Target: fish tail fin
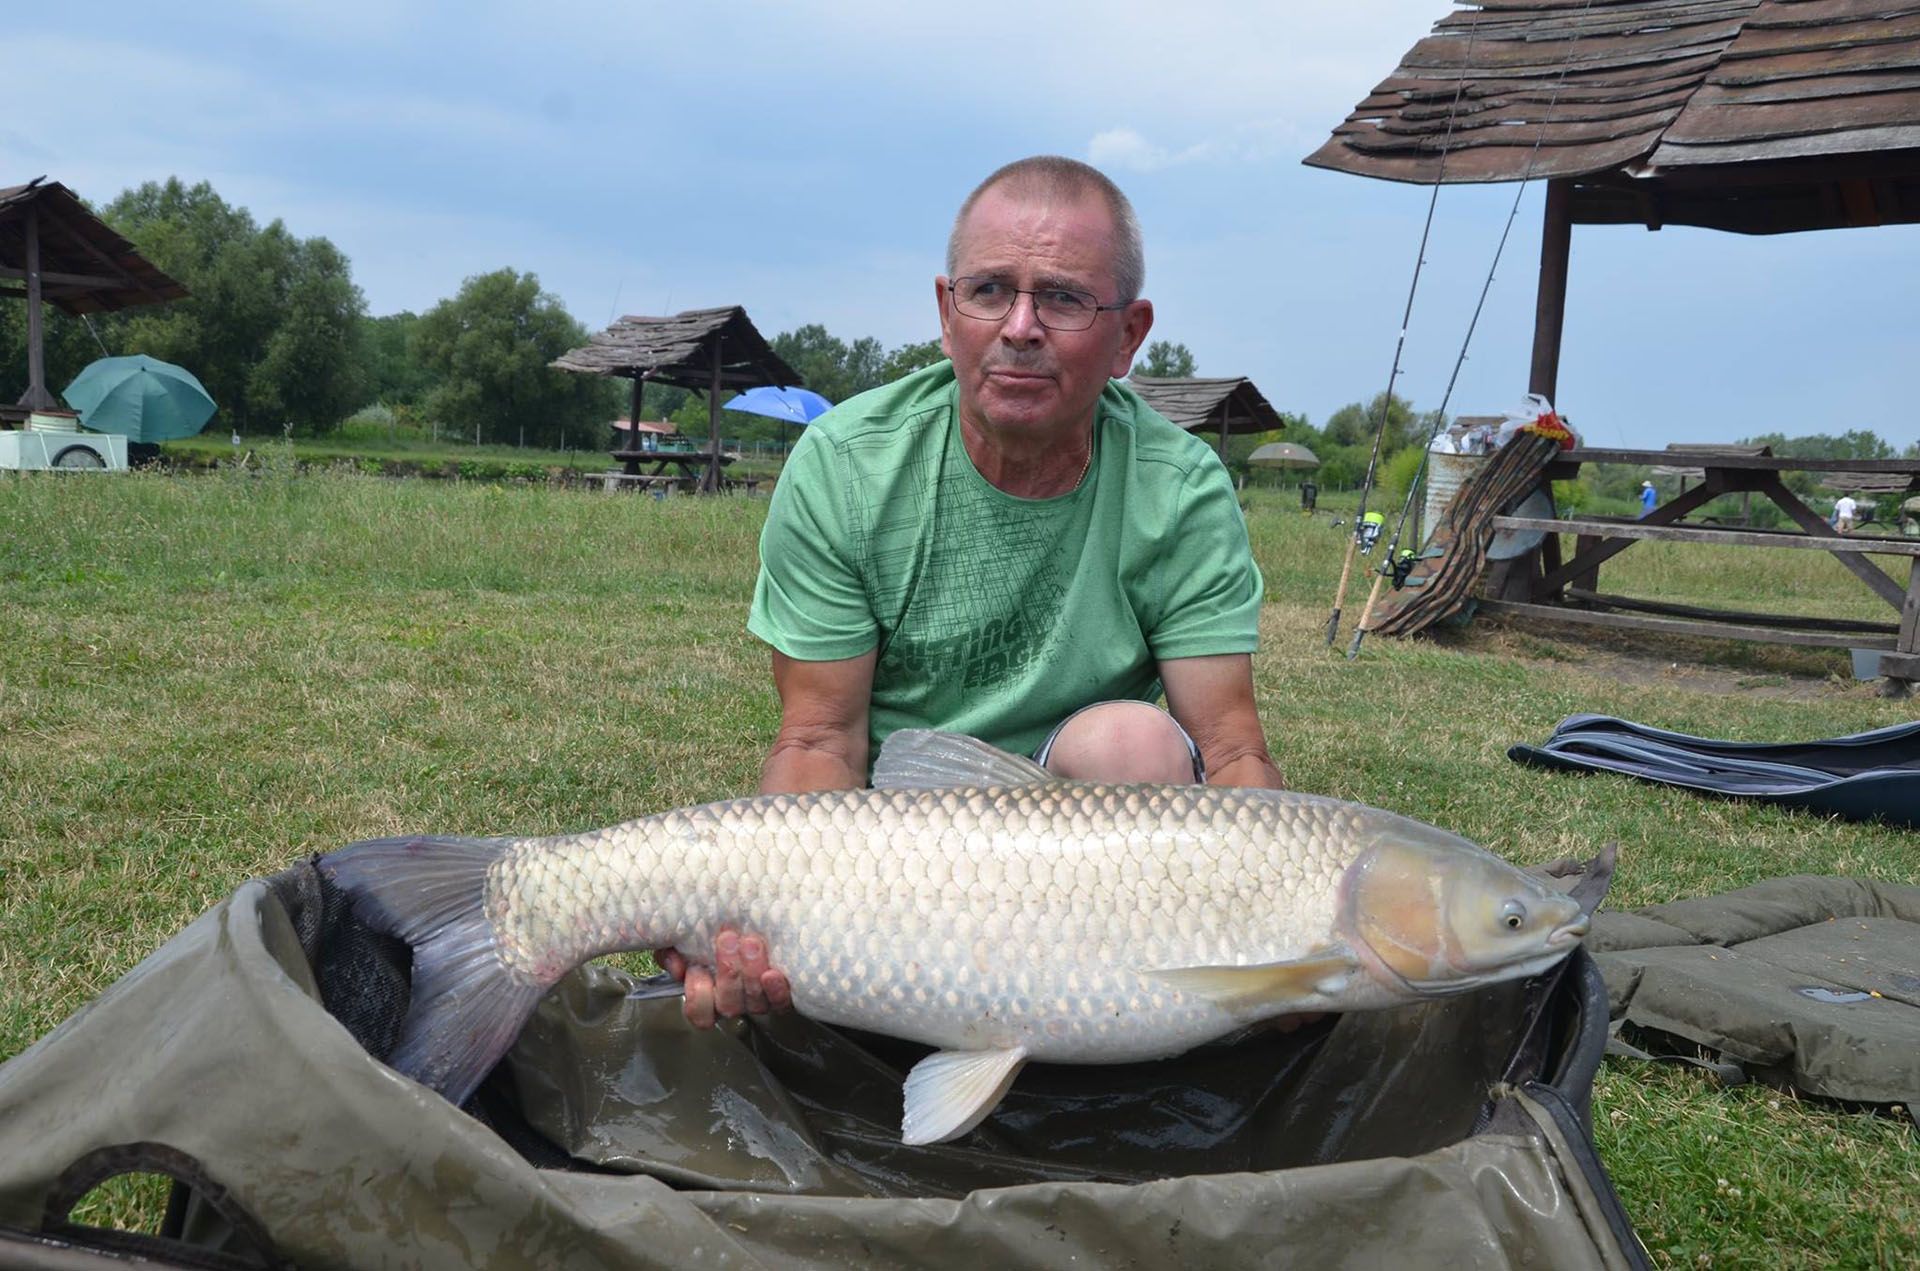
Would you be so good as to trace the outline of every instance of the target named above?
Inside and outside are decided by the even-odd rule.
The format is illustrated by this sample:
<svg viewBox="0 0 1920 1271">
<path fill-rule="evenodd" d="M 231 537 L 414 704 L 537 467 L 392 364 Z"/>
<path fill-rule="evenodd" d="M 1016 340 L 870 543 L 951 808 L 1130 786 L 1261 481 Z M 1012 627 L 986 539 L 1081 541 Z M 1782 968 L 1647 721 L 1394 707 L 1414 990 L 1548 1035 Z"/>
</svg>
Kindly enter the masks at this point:
<svg viewBox="0 0 1920 1271">
<path fill-rule="evenodd" d="M 414 836 L 364 841 L 322 858 L 317 864 L 323 875 L 348 896 L 356 913 L 368 926 L 407 942 L 412 952 L 411 996 L 399 1043 L 386 1061 L 390 1067 L 434 1089 L 456 1105 L 463 1104 L 511 1046 L 548 986 L 503 963 L 495 930 L 484 909 L 488 872 L 511 840 Z"/>
</svg>

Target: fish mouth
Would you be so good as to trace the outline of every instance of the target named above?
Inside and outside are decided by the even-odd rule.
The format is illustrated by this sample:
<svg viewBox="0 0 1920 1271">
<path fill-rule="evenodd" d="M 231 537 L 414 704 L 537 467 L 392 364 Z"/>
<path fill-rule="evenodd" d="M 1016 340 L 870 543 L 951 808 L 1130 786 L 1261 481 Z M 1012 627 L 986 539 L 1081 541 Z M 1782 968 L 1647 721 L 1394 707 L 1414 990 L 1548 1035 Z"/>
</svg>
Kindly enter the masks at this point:
<svg viewBox="0 0 1920 1271">
<path fill-rule="evenodd" d="M 1443 997 L 1472 991 L 1490 984 L 1534 977 L 1547 971 L 1566 958 L 1590 930 L 1590 918 L 1584 914 L 1550 931 L 1539 951 L 1530 956 L 1478 973 L 1461 975 L 1444 979 L 1414 980 L 1398 977 L 1412 991 L 1422 997 Z"/>
<path fill-rule="evenodd" d="M 1584 914 L 1552 931 L 1547 938 L 1545 946 L 1549 949 L 1566 949 L 1582 940 L 1589 932 L 1591 924 L 1589 916 Z"/>
</svg>

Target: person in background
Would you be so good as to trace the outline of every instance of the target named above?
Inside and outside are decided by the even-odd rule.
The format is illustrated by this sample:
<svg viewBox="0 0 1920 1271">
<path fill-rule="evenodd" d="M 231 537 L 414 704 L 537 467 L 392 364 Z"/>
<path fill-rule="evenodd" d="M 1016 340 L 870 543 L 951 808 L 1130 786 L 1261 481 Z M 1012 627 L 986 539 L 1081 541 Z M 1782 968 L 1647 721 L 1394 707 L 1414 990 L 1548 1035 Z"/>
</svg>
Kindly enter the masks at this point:
<svg viewBox="0 0 1920 1271">
<path fill-rule="evenodd" d="M 1638 517 L 1643 519 L 1654 509 L 1658 500 L 1657 492 L 1652 482 L 1648 480 L 1643 482 L 1639 495 L 1641 509 Z"/>
<path fill-rule="evenodd" d="M 1854 527 L 1858 508 L 1857 500 L 1850 494 L 1843 494 L 1834 504 L 1834 527 L 1838 533 L 1845 534 L 1850 533 Z"/>
<path fill-rule="evenodd" d="M 1126 782 L 1198 782 L 1283 788 L 1257 715 L 1252 670 L 1263 589 L 1229 474 L 1209 446 L 1156 413 L 1123 381 L 1152 324 L 1139 226 L 1127 198 L 1096 168 L 1044 155 L 1010 164 L 986 178 L 960 206 L 934 292 L 947 360 L 849 400 L 812 422 L 787 463 L 770 504 L 748 629 L 769 645 L 782 719 L 761 773 L 763 794 L 864 786 L 881 742 L 901 727 L 961 732 L 1035 759 L 1063 778 Z M 713 971 L 662 950 L 661 963 L 685 982 L 687 1019 L 696 1025 L 785 1005 L 789 989 L 759 937 L 729 931 L 718 936 Z"/>
</svg>

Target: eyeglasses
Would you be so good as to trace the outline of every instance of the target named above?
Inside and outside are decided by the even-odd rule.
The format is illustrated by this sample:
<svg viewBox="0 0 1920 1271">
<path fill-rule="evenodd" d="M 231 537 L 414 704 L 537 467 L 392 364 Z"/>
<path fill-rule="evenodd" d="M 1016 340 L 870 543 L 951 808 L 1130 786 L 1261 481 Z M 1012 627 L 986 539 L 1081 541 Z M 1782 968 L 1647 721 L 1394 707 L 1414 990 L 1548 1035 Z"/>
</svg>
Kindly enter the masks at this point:
<svg viewBox="0 0 1920 1271">
<path fill-rule="evenodd" d="M 1128 303 L 1102 305 L 1093 294 L 1067 288 L 1022 289 L 989 277 L 965 276 L 951 280 L 947 285 L 957 312 L 975 319 L 993 321 L 1004 319 L 1012 310 L 1020 294 L 1031 296 L 1036 320 L 1049 330 L 1074 331 L 1089 329 L 1100 312 L 1125 309 Z"/>
</svg>

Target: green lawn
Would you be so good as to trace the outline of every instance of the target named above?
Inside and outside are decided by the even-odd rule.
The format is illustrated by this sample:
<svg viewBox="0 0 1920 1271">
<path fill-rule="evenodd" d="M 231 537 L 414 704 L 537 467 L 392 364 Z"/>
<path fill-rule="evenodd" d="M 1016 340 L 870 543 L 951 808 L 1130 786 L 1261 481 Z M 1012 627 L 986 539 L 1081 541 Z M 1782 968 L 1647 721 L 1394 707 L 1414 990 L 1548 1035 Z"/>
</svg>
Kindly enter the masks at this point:
<svg viewBox="0 0 1920 1271">
<path fill-rule="evenodd" d="M 0 1056 L 18 1052 L 244 879 L 354 839 L 409 830 L 481 834 L 571 831 L 751 789 L 777 717 L 763 649 L 743 633 L 764 498 L 650 499 L 555 488 L 393 480 L 276 468 L 261 474 L 0 477 L 0 1031 Z M 1752 739 L 1811 739 L 1905 720 L 1913 710 L 1847 678 L 1845 654 L 1701 645 L 1601 649 L 1483 623 L 1432 642 L 1373 641 L 1351 662 L 1320 642 L 1345 540 L 1326 515 L 1307 519 L 1288 494 L 1254 495 L 1249 519 L 1270 595 L 1256 677 L 1273 749 L 1295 785 L 1387 807 L 1461 832 L 1525 864 L 1620 844 L 1616 905 L 1643 905 L 1795 871 L 1850 873 L 1920 884 L 1920 835 L 1693 798 L 1612 778 L 1570 778 L 1523 769 L 1504 758 L 1510 743 L 1542 739 L 1563 715 L 1591 709 L 1677 729 Z M 1748 1088 L 1723 1092 L 1695 1074 L 1609 1060 L 1598 1085 L 1597 1136 L 1628 1210 L 1662 1266 L 1901 1265 L 1920 1260 L 1920 1148 L 1910 1124 Z M 1873 615 L 1878 604 L 1828 556 L 1640 545 L 1608 566 L 1605 589 L 1756 608 L 1793 604 Z M 152 1205 L 137 1194 L 118 1216 Z"/>
</svg>

